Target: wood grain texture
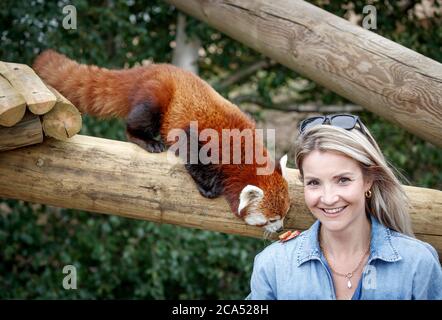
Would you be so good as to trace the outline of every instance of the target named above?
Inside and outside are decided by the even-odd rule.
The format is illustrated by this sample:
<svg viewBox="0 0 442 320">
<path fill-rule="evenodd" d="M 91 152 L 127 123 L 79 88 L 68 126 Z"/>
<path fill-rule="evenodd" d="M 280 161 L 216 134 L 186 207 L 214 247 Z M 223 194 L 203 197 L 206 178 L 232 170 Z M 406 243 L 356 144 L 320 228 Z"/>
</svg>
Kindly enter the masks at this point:
<svg viewBox="0 0 442 320">
<path fill-rule="evenodd" d="M 165 0 L 179 9 L 205 22 L 224 33 L 337 93 L 434 144 L 442 148 L 442 64 L 374 33 L 364 29 L 304 1 L 288 0 L 269 1 L 265 0 L 185 0 Z"/>
<path fill-rule="evenodd" d="M 79 132 L 82 126 L 82 120 L 81 115 L 77 108 L 67 99 L 58 92 L 57 90 L 50 86 L 47 86 L 56 97 L 57 101 L 54 107 L 47 113 L 42 116 L 42 124 L 45 135 L 61 140 L 67 140 Z"/>
<path fill-rule="evenodd" d="M 20 121 L 23 117 L 25 113 L 26 109 L 26 103 L 22 95 L 13 88 L 9 81 L 0 74 L 0 126 L 10 127 L 14 125 Z"/>
<path fill-rule="evenodd" d="M 39 115 L 47 113 L 52 109 L 56 102 L 56 98 L 52 92 L 46 87 L 42 81 L 29 66 L 22 64 L 4 62 L 0 61 L 0 74 L 10 82 L 14 88 L 16 90 L 22 95 L 25 100 L 29 110 L 33 113 Z"/>
<path fill-rule="evenodd" d="M 0 153 L 0 197 L 18 199 L 61 207 L 77 209 L 157 222 L 260 238 L 264 236 L 261 228 L 249 226 L 230 212 L 227 202 L 222 198 L 210 200 L 201 196 L 181 163 L 168 161 L 167 153 L 155 154 L 147 153 L 135 144 L 78 135 L 65 142 L 47 138 L 42 144 Z M 429 242 L 442 254 L 442 191 L 412 187 L 404 187 L 414 207 L 411 214 L 414 231 L 422 239 Z M 289 169 L 289 188 L 291 200 L 291 208 L 285 220 L 284 228 L 304 230 L 310 227 L 315 220 L 304 204 L 303 188 L 298 178 L 298 170 Z"/>
<path fill-rule="evenodd" d="M 42 125 L 39 116 L 33 114 L 28 111 L 19 123 L 18 123 L 12 127 L 0 127 L 0 151 L 10 150 L 43 142 L 43 138 Z"/>
</svg>

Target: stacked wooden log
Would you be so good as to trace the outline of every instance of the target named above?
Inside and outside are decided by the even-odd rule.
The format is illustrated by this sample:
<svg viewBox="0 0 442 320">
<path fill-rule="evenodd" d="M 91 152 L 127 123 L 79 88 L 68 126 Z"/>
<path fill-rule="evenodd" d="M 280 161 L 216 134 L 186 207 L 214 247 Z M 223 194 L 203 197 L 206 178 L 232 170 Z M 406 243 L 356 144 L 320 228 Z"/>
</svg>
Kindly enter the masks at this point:
<svg viewBox="0 0 442 320">
<path fill-rule="evenodd" d="M 43 134 L 59 140 L 65 140 L 70 138 L 80 131 L 82 124 L 81 114 L 74 105 L 53 88 L 45 84 L 28 65 L 4 62 L 0 61 L 0 151 L 8 150 L 43 142 Z"/>
</svg>

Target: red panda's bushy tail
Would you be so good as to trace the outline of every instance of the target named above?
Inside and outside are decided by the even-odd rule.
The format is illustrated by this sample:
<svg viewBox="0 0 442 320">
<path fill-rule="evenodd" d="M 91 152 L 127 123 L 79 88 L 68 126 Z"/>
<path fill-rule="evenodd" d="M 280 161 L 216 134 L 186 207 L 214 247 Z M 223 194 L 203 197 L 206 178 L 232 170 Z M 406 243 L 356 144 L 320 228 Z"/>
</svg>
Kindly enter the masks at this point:
<svg viewBox="0 0 442 320">
<path fill-rule="evenodd" d="M 129 105 L 128 98 L 134 79 L 131 75 L 126 75 L 124 70 L 120 71 L 106 69 L 91 65 L 86 65 L 80 64 L 53 50 L 47 50 L 38 55 L 34 62 L 33 68 L 43 81 L 56 89 L 76 106 L 82 112 L 101 117 L 125 117 L 129 111 Z"/>
</svg>

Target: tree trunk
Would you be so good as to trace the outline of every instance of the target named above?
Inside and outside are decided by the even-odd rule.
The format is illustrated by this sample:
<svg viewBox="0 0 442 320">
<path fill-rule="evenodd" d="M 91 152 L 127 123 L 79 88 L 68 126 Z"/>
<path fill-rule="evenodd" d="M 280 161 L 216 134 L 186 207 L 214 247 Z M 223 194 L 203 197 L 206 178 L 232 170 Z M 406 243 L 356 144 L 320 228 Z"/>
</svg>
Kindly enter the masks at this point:
<svg viewBox="0 0 442 320">
<path fill-rule="evenodd" d="M 179 9 L 205 22 L 241 42 L 337 93 L 436 145 L 442 147 L 442 64 L 338 17 L 304 1 L 284 0 L 269 1 L 265 0 L 219 0 L 215 1 L 197 0 L 165 0 Z"/>
<path fill-rule="evenodd" d="M 186 16 L 180 13 L 178 16 L 176 36 L 176 45 L 173 52 L 172 64 L 194 73 L 198 75 L 198 51 L 201 46 L 199 39 L 190 39 L 188 38 L 185 30 L 186 26 Z"/>
</svg>

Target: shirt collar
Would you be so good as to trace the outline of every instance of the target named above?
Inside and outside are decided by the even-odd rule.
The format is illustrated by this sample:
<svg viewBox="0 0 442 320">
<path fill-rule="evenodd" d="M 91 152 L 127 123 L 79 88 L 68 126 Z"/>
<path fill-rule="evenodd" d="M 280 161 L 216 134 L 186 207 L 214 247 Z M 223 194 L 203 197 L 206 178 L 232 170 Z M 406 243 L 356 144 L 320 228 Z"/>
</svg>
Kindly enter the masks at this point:
<svg viewBox="0 0 442 320">
<path fill-rule="evenodd" d="M 370 214 L 371 223 L 372 227 L 371 232 L 371 239 L 369 263 L 373 260 L 378 259 L 388 262 L 395 262 L 402 259 L 397 250 L 393 245 L 391 238 L 391 230 L 383 225 L 374 217 Z M 315 259 L 320 260 L 321 254 L 318 238 L 319 230 L 321 224 L 319 220 L 317 220 L 304 235 L 300 240 L 300 244 L 297 257 L 297 265 L 299 266 L 307 261 Z"/>
</svg>

